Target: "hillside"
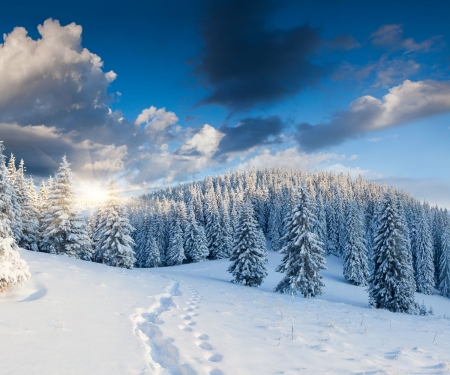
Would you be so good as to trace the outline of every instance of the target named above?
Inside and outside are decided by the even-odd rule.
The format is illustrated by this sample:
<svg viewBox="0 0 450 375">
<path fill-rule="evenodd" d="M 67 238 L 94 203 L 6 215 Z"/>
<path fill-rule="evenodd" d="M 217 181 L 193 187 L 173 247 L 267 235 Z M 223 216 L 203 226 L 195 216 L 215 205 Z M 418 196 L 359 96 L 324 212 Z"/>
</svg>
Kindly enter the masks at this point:
<svg viewBox="0 0 450 375">
<path fill-rule="evenodd" d="M 280 260 L 280 254 L 269 252 L 268 276 L 259 290 L 229 283 L 231 277 L 226 271 L 229 260 L 215 260 L 172 267 L 126 270 L 60 256 L 21 250 L 21 255 L 30 266 L 32 277 L 25 285 L 16 287 L 0 297 L 0 336 L 9 339 L 0 341 L 1 374 L 311 374 L 450 374 L 450 319 L 450 299 L 435 295 L 416 294 L 417 300 L 433 307 L 435 316 L 414 316 L 367 308 L 367 294 L 364 288 L 350 285 L 342 278 L 342 260 L 333 256 L 326 257 L 328 270 L 323 272 L 326 288 L 323 297 L 309 300 L 272 293 L 273 288 L 283 276 L 273 271 Z"/>
</svg>

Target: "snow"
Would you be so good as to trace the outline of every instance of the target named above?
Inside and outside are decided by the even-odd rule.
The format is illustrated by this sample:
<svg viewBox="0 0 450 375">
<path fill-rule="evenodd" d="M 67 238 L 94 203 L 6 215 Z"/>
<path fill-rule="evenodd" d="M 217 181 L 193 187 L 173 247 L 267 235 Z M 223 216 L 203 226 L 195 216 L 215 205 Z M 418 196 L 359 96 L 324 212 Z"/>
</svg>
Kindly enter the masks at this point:
<svg viewBox="0 0 450 375">
<path fill-rule="evenodd" d="M 450 374 L 450 299 L 435 295 L 416 294 L 416 300 L 434 308 L 435 316 L 413 316 L 368 308 L 366 288 L 351 285 L 342 277 L 342 260 L 333 256 L 327 257 L 327 271 L 322 271 L 326 294 L 313 299 L 276 294 L 271 291 L 284 276 L 273 271 L 281 261 L 281 255 L 269 251 L 268 276 L 259 290 L 230 283 L 231 276 L 227 271 L 230 262 L 224 259 L 156 269 L 121 269 L 61 256 L 20 250 L 21 257 L 26 260 L 32 273 L 32 280 L 0 295 L 0 374 L 204 374 Z"/>
</svg>

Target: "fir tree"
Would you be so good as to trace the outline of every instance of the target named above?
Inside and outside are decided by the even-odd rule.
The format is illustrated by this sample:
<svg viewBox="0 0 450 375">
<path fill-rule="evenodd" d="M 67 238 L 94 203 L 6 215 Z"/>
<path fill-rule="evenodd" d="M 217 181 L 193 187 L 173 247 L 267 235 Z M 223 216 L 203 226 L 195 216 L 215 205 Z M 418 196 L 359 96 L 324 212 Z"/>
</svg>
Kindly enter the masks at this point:
<svg viewBox="0 0 450 375">
<path fill-rule="evenodd" d="M 442 236 L 440 257 L 439 268 L 439 290 L 442 295 L 446 297 L 450 298 L 450 226 L 448 220 L 444 227 Z"/>
<path fill-rule="evenodd" d="M 239 228 L 235 234 L 233 252 L 230 259 L 232 263 L 227 270 L 233 275 L 233 282 L 237 283 L 241 283 L 251 287 L 255 287 L 259 286 L 267 275 L 266 267 L 267 259 L 267 250 L 262 246 L 261 239 L 263 235 L 258 228 L 252 208 L 249 203 L 244 203 L 241 207 L 239 222 Z"/>
<path fill-rule="evenodd" d="M 208 243 L 209 255 L 212 259 L 220 259 L 225 258 L 229 256 L 228 251 L 228 246 L 224 244 L 223 237 L 223 229 L 221 223 L 220 216 L 215 197 L 211 190 L 206 194 L 205 209 L 205 218 L 206 224 L 205 231 Z"/>
<path fill-rule="evenodd" d="M 367 252 L 364 237 L 364 229 L 362 213 L 355 201 L 352 201 L 348 203 L 346 215 L 347 216 L 346 225 L 347 231 L 344 255 L 344 262 L 343 271 L 345 279 L 356 285 L 366 286 L 369 275 Z"/>
<path fill-rule="evenodd" d="M 21 160 L 18 170 L 15 173 L 15 188 L 19 204 L 20 204 L 22 215 L 22 236 L 19 242 L 19 246 L 28 250 L 38 251 L 39 222 L 38 222 L 35 202 L 32 201 L 35 196 L 34 185 L 30 186 L 30 184 L 25 178 L 24 173 L 25 169 L 23 160 Z"/>
<path fill-rule="evenodd" d="M 175 214 L 177 213 L 173 213 L 170 222 L 170 231 L 169 246 L 167 252 L 165 261 L 167 266 L 181 265 L 184 259 L 186 259 L 184 251 L 183 240 L 183 234 L 181 226 L 181 222 L 180 218 Z"/>
<path fill-rule="evenodd" d="M 13 232 L 13 236 L 17 244 L 22 240 L 23 236 L 22 209 L 17 195 L 16 186 L 16 173 L 15 158 L 12 153 L 11 155 L 6 172 L 6 176 L 9 183 L 9 193 L 11 204 L 11 211 L 9 216 L 10 220 L 10 226 Z"/>
<path fill-rule="evenodd" d="M 11 199 L 12 188 L 8 182 L 7 173 L 3 152 L 4 148 L 3 143 L 0 142 L 0 292 L 7 290 L 13 285 L 23 283 L 31 277 L 28 266 L 24 260 L 20 258 L 17 246 L 13 237 L 13 233 L 10 226 L 11 221 L 10 219 L 13 213 L 13 209 Z"/>
<path fill-rule="evenodd" d="M 193 209 L 191 206 L 188 210 L 188 223 L 185 234 L 185 240 L 184 245 L 185 253 L 186 257 L 189 262 L 198 262 L 205 261 L 209 254 L 209 251 L 206 242 L 206 237 L 203 228 L 197 223 Z"/>
<path fill-rule="evenodd" d="M 160 267 L 161 263 L 159 246 L 158 245 L 154 237 L 155 236 L 149 235 L 147 240 L 146 249 L 147 256 L 144 265 L 147 268 L 151 268 Z"/>
<path fill-rule="evenodd" d="M 293 210 L 286 221 L 286 233 L 283 239 L 286 244 L 280 251 L 284 256 L 281 264 L 277 267 L 276 271 L 287 274 L 274 290 L 277 292 L 295 294 L 299 291 L 305 298 L 314 297 L 323 293 L 324 284 L 322 281 L 322 277 L 319 272 L 326 269 L 324 256 L 323 245 L 317 238 L 313 230 L 317 220 L 314 213 L 314 205 L 309 196 L 307 189 L 301 186 L 298 193 L 297 202 Z"/>
<path fill-rule="evenodd" d="M 434 276 L 433 246 L 430 228 L 429 226 L 428 219 L 422 208 L 417 225 L 414 242 L 416 247 L 414 251 L 416 255 L 416 281 L 417 291 L 426 294 L 433 294 L 435 285 Z"/>
<path fill-rule="evenodd" d="M 74 207 L 74 196 L 73 177 L 69 164 L 64 156 L 49 195 L 48 206 L 47 210 L 44 215 L 43 222 L 44 229 L 42 235 L 41 247 L 49 252 L 77 258 L 81 257 L 86 260 L 92 252 L 92 244 L 88 236 L 86 224 L 84 220 Z"/>
<path fill-rule="evenodd" d="M 404 225 L 398 211 L 398 204 L 392 192 L 388 191 L 384 195 L 378 211 L 380 215 L 377 221 L 378 225 L 374 241 L 373 258 L 373 263 L 374 267 L 370 282 L 369 290 L 370 304 L 377 308 L 383 308 L 393 312 L 416 313 L 416 304 L 414 300 L 415 285 L 411 279 L 412 267 L 405 239 L 405 230 Z"/>
<path fill-rule="evenodd" d="M 95 236 L 96 240 L 96 255 L 97 259 L 101 259 L 101 262 L 111 266 L 131 269 L 135 261 L 134 252 L 132 248 L 134 244 L 130 234 L 134 229 L 130 224 L 127 215 L 125 205 L 121 204 L 118 188 L 114 180 L 111 180 L 108 187 L 108 199 L 104 205 L 98 213 L 98 223 Z"/>
</svg>

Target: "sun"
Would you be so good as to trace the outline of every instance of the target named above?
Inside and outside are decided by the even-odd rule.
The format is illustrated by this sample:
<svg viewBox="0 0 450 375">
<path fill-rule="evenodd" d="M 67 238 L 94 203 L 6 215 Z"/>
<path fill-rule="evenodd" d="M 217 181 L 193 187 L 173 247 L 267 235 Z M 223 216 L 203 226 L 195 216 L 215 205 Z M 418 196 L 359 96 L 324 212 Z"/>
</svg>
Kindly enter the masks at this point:
<svg viewBox="0 0 450 375">
<path fill-rule="evenodd" d="M 82 201 L 87 205 L 100 205 L 107 200 L 108 196 L 106 185 L 96 181 L 83 181 L 78 184 L 77 191 L 77 195 L 78 199 Z"/>
</svg>

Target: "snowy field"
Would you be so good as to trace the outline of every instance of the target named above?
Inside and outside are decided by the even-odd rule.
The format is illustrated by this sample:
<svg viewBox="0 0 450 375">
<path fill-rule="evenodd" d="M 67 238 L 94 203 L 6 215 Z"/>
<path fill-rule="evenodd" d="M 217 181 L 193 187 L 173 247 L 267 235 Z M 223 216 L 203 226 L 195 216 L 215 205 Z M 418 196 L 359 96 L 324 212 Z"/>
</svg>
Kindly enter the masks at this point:
<svg viewBox="0 0 450 375">
<path fill-rule="evenodd" d="M 325 294 L 320 298 L 308 300 L 270 292 L 283 275 L 273 272 L 280 261 L 280 254 L 269 253 L 268 276 L 259 290 L 229 283 L 230 276 L 226 271 L 229 261 L 220 260 L 156 269 L 119 269 L 65 257 L 21 250 L 21 255 L 29 264 L 33 276 L 30 281 L 0 296 L 0 374 L 142 374 L 230 374 L 450 374 L 450 299 L 417 294 L 417 300 L 433 307 L 435 316 L 411 316 L 367 308 L 367 294 L 364 288 L 350 285 L 343 280 L 341 259 L 327 257 L 327 271 L 323 272 L 326 285 Z"/>
</svg>

